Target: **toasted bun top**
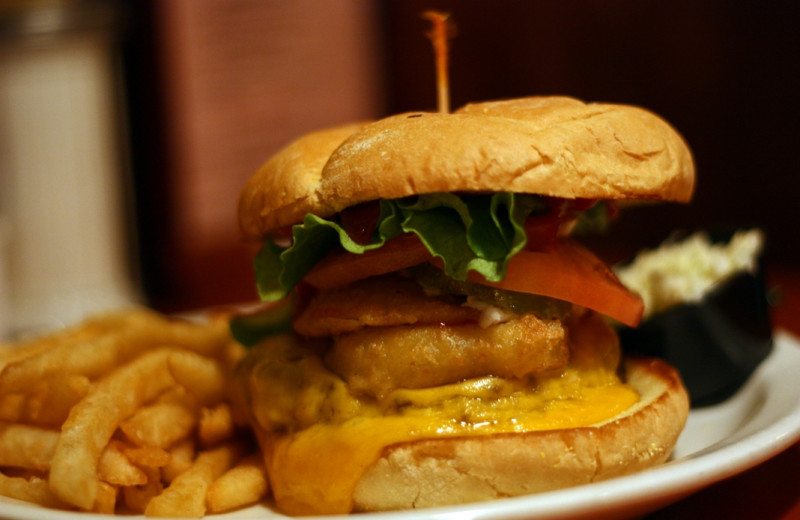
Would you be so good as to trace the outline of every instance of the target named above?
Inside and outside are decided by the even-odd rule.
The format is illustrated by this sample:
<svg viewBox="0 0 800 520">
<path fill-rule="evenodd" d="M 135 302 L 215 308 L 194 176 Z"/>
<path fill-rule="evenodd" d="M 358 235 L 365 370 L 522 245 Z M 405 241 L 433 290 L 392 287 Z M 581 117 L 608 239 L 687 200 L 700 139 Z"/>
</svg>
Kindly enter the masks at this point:
<svg viewBox="0 0 800 520">
<path fill-rule="evenodd" d="M 443 191 L 485 192 L 513 191 L 565 198 L 646 199 L 687 202 L 693 194 L 695 173 L 691 152 L 681 136 L 665 120 L 643 109 L 632 106 L 583 102 L 569 97 L 534 97 L 470 104 L 453 113 L 404 113 L 369 123 L 325 130 L 309 134 L 288 145 L 265 163 L 244 188 L 239 203 L 239 222 L 245 237 L 258 238 L 275 229 L 300 222 L 306 213 L 329 216 L 359 202 Z"/>
</svg>

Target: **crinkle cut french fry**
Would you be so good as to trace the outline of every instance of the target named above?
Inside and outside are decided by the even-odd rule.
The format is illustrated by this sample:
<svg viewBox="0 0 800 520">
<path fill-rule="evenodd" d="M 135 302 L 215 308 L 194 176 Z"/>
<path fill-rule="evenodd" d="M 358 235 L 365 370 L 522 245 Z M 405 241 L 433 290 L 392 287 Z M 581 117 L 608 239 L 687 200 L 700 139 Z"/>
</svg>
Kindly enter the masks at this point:
<svg viewBox="0 0 800 520">
<path fill-rule="evenodd" d="M 70 328 L 63 329 L 31 339 L 0 345 L 0 373 L 7 364 L 30 357 L 62 345 L 70 345 L 90 340 L 111 329 L 122 325 L 144 311 L 136 310 L 96 316 Z"/>
<path fill-rule="evenodd" d="M 7 472 L 0 475 L 0 494 L 59 509 L 76 509 L 106 514 L 121 512 L 144 513 L 147 507 L 161 516 L 198 516 L 205 513 L 209 486 L 253 447 L 248 438 L 237 438 L 227 399 L 227 388 L 234 365 L 243 356 L 243 348 L 231 340 L 224 318 L 204 323 L 169 319 L 143 309 L 95 317 L 75 327 L 0 349 L 0 464 Z M 254 475 L 242 468 L 218 484 L 216 507 L 235 507 L 254 496 Z M 240 474 L 240 486 L 229 484 Z M 196 451 L 196 443 L 208 451 Z"/>
<path fill-rule="evenodd" d="M 23 468 L 47 471 L 59 437 L 59 431 L 21 424 L 9 423 L 0 423 L 0 466 Z"/>
<path fill-rule="evenodd" d="M 140 486 L 146 484 L 147 480 L 147 476 L 141 468 L 133 463 L 125 452 L 125 446 L 120 442 L 112 440 L 107 446 L 100 458 L 97 471 L 99 480 L 117 486 Z"/>
<path fill-rule="evenodd" d="M 236 465 L 214 481 L 209 489 L 207 497 L 208 510 L 212 513 L 218 513 L 235 509 L 256 503 L 265 497 L 269 488 L 267 474 L 261 454 L 256 452 L 239 461 Z"/>
<path fill-rule="evenodd" d="M 0 395 L 0 421 L 13 422 L 21 422 L 26 413 L 26 408 L 27 396 L 17 393 L 9 394 Z"/>
<path fill-rule="evenodd" d="M 46 380 L 38 382 L 24 393 L 13 393 L 0 395 L 0 421 L 18 422 L 47 427 L 60 427 L 68 415 L 71 408 L 76 403 L 87 393 L 91 383 L 87 377 L 78 375 L 55 374 Z"/>
<path fill-rule="evenodd" d="M 226 333 L 221 327 L 214 328 L 190 322 L 168 320 L 156 314 L 142 313 L 126 321 L 123 326 L 112 328 L 100 335 L 77 343 L 61 343 L 52 348 L 31 356 L 9 363 L 0 374 L 0 396 L 9 393 L 23 393 L 35 383 L 55 373 L 83 375 L 93 380 L 156 345 L 169 345 L 188 349 L 204 355 L 219 355 L 226 347 Z"/>
<path fill-rule="evenodd" d="M 0 349 L 0 373 L 10 364 L 15 363 L 21 360 L 35 355 L 41 352 L 51 349 L 54 345 L 46 343 L 29 345 L 21 344 L 3 344 L 2 349 Z"/>
<path fill-rule="evenodd" d="M 186 471 L 176 477 L 169 486 L 162 493 L 151 500 L 144 511 L 147 516 L 200 518 L 205 514 L 207 509 L 206 500 L 208 489 L 216 479 L 235 464 L 242 453 L 242 445 L 231 443 L 206 451 L 200 452 L 195 461 Z"/>
<path fill-rule="evenodd" d="M 169 360 L 169 366 L 174 379 L 203 405 L 208 406 L 218 403 L 224 398 L 226 386 L 226 375 L 219 363 L 212 359 L 190 351 L 183 350 L 174 353 Z"/>
<path fill-rule="evenodd" d="M 218 358 L 222 365 L 226 373 L 231 374 L 234 370 L 240 360 L 244 357 L 248 350 L 248 349 L 241 344 L 233 340 L 229 340 L 221 351 L 221 355 Z"/>
<path fill-rule="evenodd" d="M 197 422 L 196 413 L 179 403 L 169 402 L 162 402 L 140 408 L 130 417 L 126 419 L 120 424 L 120 428 L 133 443 L 139 446 L 153 446 L 161 448 L 166 448 L 178 441 L 189 436 L 192 432 Z"/>
<path fill-rule="evenodd" d="M 86 376 L 71 374 L 53 374 L 47 380 L 38 382 L 26 403 L 26 409 L 23 420 L 30 423 L 43 426 L 58 427 L 65 421 L 72 407 L 87 394 L 91 386 L 91 382 Z"/>
<path fill-rule="evenodd" d="M 57 373 L 83 375 L 90 378 L 95 378 L 111 370 L 119 364 L 126 361 L 142 351 L 149 341 L 149 332 L 134 329 L 112 333 L 77 344 L 64 344 L 36 355 L 8 364 L 0 377 L 0 393 L 23 393 L 40 381 L 45 380 Z"/>
<path fill-rule="evenodd" d="M 147 353 L 114 371 L 98 382 L 85 398 L 74 406 L 64 425 L 52 459 L 49 479 L 51 490 L 62 500 L 85 510 L 90 510 L 95 502 L 98 487 L 97 466 L 102 452 L 122 420 L 130 415 L 142 404 L 153 399 L 174 383 L 167 367 L 167 361 L 172 349 L 160 349 Z"/>
<path fill-rule="evenodd" d="M 142 468 L 160 468 L 165 466 L 170 463 L 171 457 L 170 452 L 162 448 L 154 446 L 141 446 L 139 447 L 132 447 L 126 448 L 124 452 L 131 462 Z"/>
<path fill-rule="evenodd" d="M 193 462 L 195 457 L 195 442 L 193 438 L 187 438 L 170 447 L 169 454 L 169 460 L 166 465 L 161 468 L 162 479 L 167 483 L 169 483 L 180 474 L 189 468 Z"/>
<path fill-rule="evenodd" d="M 0 395 L 10 392 L 10 388 L 15 387 L 20 391 L 28 390 L 23 383 L 35 379 L 32 375 L 38 371 L 40 376 L 55 370 L 64 373 L 65 365 L 58 363 L 58 359 L 63 359 L 74 346 L 97 341 L 102 336 L 115 334 L 127 328 L 136 328 L 164 320 L 155 312 L 142 308 L 135 308 L 129 310 L 93 316 L 77 325 L 45 334 L 32 339 L 23 340 L 12 343 L 2 343 L 0 350 Z M 11 370 L 11 375 L 3 374 L 7 365 L 21 365 Z M 14 383 L 15 377 L 23 380 Z M 14 376 L 13 372 L 23 372 Z"/>
<path fill-rule="evenodd" d="M 203 324 L 193 322 L 177 320 L 168 320 L 168 337 L 167 341 L 171 344 L 207 357 L 218 358 L 224 356 L 230 340 L 229 329 L 225 321 L 215 321 Z"/>
<path fill-rule="evenodd" d="M 98 485 L 98 490 L 94 504 L 91 512 L 108 515 L 116 513 L 115 512 L 118 493 L 118 487 L 109 483 L 101 481 Z"/>
<path fill-rule="evenodd" d="M 147 478 L 147 482 L 141 486 L 122 487 L 122 499 L 127 507 L 131 512 L 140 514 L 144 513 L 145 509 L 152 498 L 160 494 L 163 490 L 161 474 L 158 468 L 144 468 Z"/>
<path fill-rule="evenodd" d="M 230 440 L 233 436 L 235 431 L 233 416 L 230 406 L 226 403 L 222 403 L 212 408 L 205 408 L 202 410 L 200 420 L 198 425 L 197 434 L 200 444 L 206 447 L 212 446 L 224 441 Z"/>
<path fill-rule="evenodd" d="M 0 473 L 0 495 L 32 503 L 51 508 L 65 508 L 67 505 L 56 497 L 50 490 L 47 481 L 41 478 L 35 477 L 28 478 L 16 477 L 10 477 Z"/>
</svg>

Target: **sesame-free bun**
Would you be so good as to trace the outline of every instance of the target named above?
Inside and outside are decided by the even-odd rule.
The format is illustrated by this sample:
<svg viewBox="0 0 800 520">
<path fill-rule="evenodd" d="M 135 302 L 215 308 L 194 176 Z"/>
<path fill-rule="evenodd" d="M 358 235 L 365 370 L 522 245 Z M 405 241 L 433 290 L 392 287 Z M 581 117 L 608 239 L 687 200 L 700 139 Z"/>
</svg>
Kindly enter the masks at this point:
<svg viewBox="0 0 800 520">
<path fill-rule="evenodd" d="M 629 410 L 600 424 L 581 428 L 477 437 L 431 439 L 401 444 L 388 448 L 380 459 L 368 468 L 355 489 L 354 502 L 356 511 L 396 510 L 474 502 L 541 492 L 581 485 L 632 473 L 661 464 L 668 459 L 687 418 L 689 407 L 688 397 L 676 371 L 662 361 L 651 359 L 632 359 L 625 362 L 626 380 L 641 393 L 641 401 Z"/>
<path fill-rule="evenodd" d="M 329 216 L 359 202 L 436 192 L 476 192 L 513 191 L 565 198 L 642 199 L 687 202 L 694 190 L 694 166 L 691 153 L 681 136 L 665 120 L 642 108 L 624 105 L 588 103 L 569 97 L 534 97 L 470 104 L 453 113 L 404 113 L 365 124 L 315 132 L 289 145 L 266 162 L 244 188 L 239 205 L 239 224 L 245 237 L 258 238 L 276 229 L 300 222 L 306 213 Z"/>
<path fill-rule="evenodd" d="M 238 209 L 240 226 L 246 237 L 257 237 L 275 228 L 295 223 L 307 213 L 318 210 L 318 196 L 316 192 L 322 176 L 323 169 L 330 156 L 341 143 L 363 125 L 359 124 L 352 124 L 311 132 L 290 143 L 267 161 L 249 181 L 241 193 Z"/>
</svg>

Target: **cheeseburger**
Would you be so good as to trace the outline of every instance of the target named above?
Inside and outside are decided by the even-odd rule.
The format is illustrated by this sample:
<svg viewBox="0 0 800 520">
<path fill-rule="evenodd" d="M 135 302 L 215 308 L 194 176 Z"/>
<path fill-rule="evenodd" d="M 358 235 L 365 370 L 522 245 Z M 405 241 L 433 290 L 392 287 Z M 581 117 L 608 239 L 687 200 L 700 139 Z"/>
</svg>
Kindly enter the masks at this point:
<svg viewBox="0 0 800 520">
<path fill-rule="evenodd" d="M 265 163 L 243 189 L 239 207 L 240 227 L 247 238 L 265 241 L 254 262 L 260 297 L 292 306 L 290 331 L 257 342 L 241 365 L 236 376 L 235 403 L 253 427 L 263 451 L 277 508 L 289 514 L 327 514 L 426 507 L 515 496 L 573 486 L 636 472 L 667 461 L 688 415 L 688 397 L 677 372 L 661 360 L 623 357 L 612 322 L 635 326 L 642 316 L 642 301 L 617 280 L 605 264 L 573 238 L 578 231 L 604 223 L 620 200 L 689 201 L 695 184 L 692 154 L 678 133 L 662 119 L 644 109 L 620 105 L 587 103 L 567 97 L 536 97 L 470 104 L 452 113 L 404 113 L 373 122 L 313 132 L 288 145 Z"/>
</svg>

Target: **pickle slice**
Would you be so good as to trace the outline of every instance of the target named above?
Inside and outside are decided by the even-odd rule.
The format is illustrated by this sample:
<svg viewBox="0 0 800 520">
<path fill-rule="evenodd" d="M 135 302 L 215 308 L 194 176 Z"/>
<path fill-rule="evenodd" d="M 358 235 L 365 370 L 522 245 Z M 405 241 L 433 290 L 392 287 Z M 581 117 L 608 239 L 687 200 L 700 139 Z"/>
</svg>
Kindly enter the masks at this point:
<svg viewBox="0 0 800 520">
<path fill-rule="evenodd" d="M 516 314 L 524 314 L 531 313 L 543 319 L 563 319 L 569 315 L 572 307 L 569 302 L 544 296 L 501 289 L 467 281 L 460 281 L 449 277 L 436 267 L 429 264 L 422 264 L 413 268 L 409 269 L 409 273 L 429 292 L 440 293 L 470 297 L 490 305 L 510 311 Z"/>
</svg>

